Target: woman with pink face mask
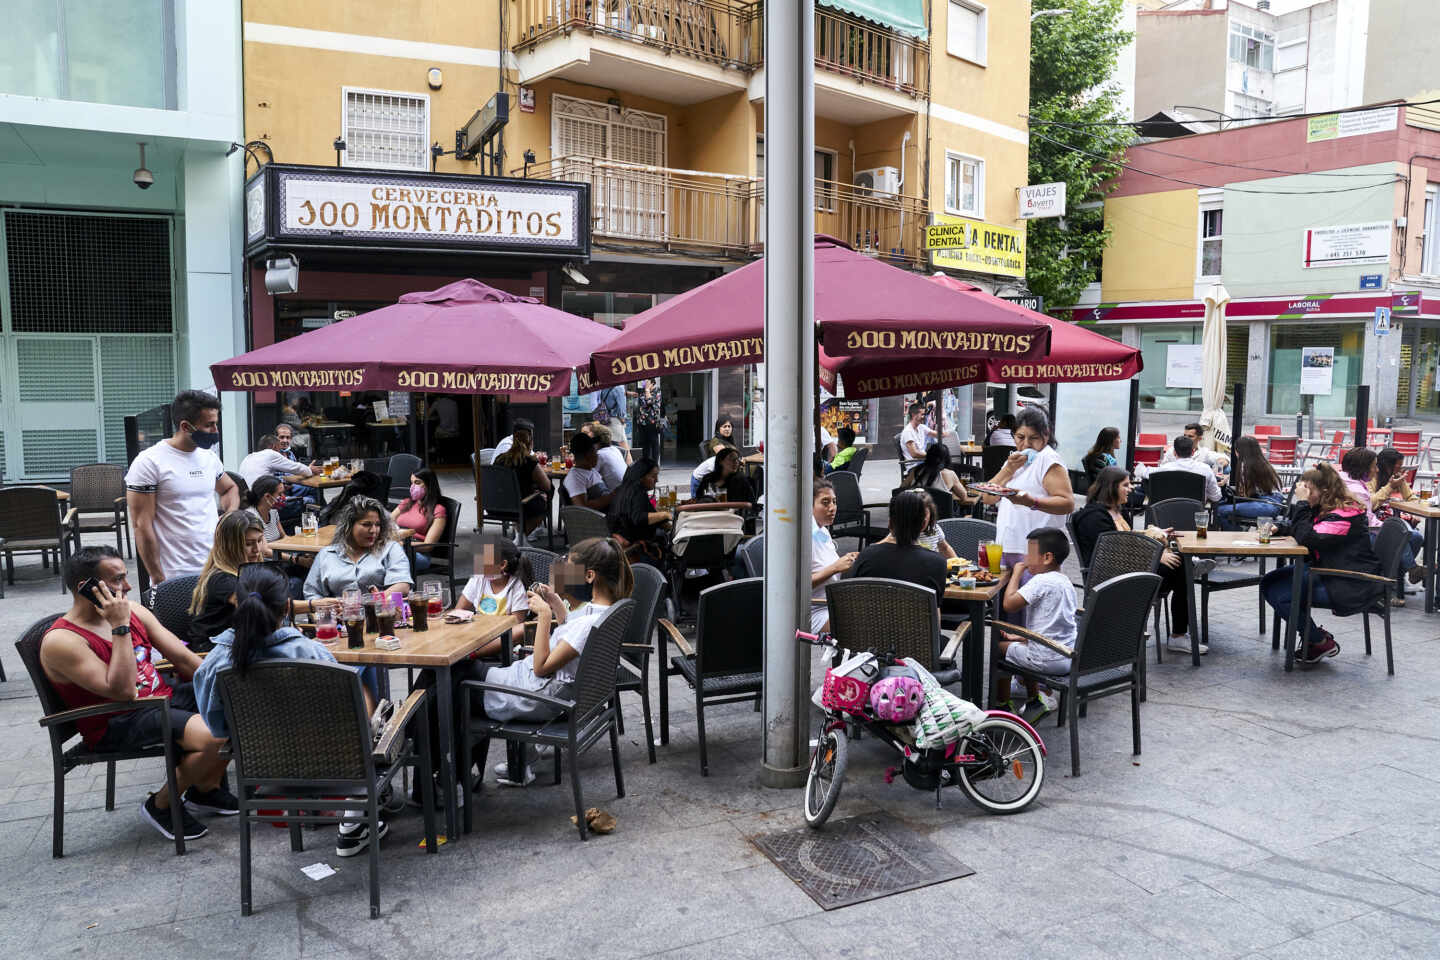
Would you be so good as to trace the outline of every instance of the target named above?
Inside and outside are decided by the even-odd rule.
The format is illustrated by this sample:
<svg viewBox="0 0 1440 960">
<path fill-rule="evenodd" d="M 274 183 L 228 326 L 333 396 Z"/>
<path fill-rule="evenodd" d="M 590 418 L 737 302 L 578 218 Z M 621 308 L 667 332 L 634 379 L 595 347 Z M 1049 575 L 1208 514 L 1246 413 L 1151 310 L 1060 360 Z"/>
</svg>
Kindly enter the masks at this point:
<svg viewBox="0 0 1440 960">
<path fill-rule="evenodd" d="M 417 575 L 430 567 L 430 558 L 424 544 L 433 544 L 439 542 L 444 533 L 447 519 L 445 506 L 440 503 L 441 495 L 438 479 L 432 470 L 426 468 L 414 472 L 410 478 L 409 496 L 392 511 L 391 517 L 399 528 L 415 531 L 414 541 L 416 545 L 414 568 Z"/>
</svg>

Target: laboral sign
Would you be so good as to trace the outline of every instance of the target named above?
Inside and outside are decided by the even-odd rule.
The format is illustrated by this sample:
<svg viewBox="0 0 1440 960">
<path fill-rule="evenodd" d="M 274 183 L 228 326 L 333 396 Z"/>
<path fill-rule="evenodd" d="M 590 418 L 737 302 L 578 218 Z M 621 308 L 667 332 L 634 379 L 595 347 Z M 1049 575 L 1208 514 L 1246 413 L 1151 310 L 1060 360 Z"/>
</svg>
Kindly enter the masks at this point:
<svg viewBox="0 0 1440 960">
<path fill-rule="evenodd" d="M 1388 220 L 1362 224 L 1313 227 L 1303 232 L 1303 266 L 1307 268 L 1388 263 L 1391 233 Z"/>
<path fill-rule="evenodd" d="M 931 253 L 932 265 L 937 268 L 945 268 L 1016 277 L 1025 276 L 1025 229 L 997 225 L 946 215 L 935 215 L 935 222 L 926 228 L 926 247 Z"/>
<path fill-rule="evenodd" d="M 589 201 L 587 185 L 539 180 L 406 174 L 270 164 L 247 184 L 247 244 L 265 241 L 333 246 L 385 246 L 449 248 L 563 256 L 584 255 L 589 250 Z"/>
</svg>

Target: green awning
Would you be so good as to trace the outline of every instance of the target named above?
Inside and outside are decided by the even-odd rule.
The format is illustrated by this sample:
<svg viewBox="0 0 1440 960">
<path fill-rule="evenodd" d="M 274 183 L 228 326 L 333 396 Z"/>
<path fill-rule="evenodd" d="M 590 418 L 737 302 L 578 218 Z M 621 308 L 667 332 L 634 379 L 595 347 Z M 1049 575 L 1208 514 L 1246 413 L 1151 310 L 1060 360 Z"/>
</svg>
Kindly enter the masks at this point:
<svg viewBox="0 0 1440 960">
<path fill-rule="evenodd" d="M 923 39 L 928 35 L 923 0 L 817 0 L 820 5 L 842 11 L 893 30 L 898 33 Z"/>
</svg>

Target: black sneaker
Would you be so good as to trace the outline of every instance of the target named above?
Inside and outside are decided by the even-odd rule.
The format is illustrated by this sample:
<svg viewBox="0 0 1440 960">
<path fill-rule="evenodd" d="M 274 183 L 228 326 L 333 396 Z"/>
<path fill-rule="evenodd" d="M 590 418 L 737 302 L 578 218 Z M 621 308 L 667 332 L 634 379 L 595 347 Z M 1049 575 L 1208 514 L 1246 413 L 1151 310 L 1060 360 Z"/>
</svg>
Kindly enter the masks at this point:
<svg viewBox="0 0 1440 960">
<path fill-rule="evenodd" d="M 337 834 L 336 855 L 340 857 L 349 857 L 357 855 L 365 851 L 370 843 L 370 830 L 368 824 L 344 824 Z M 382 818 L 379 822 L 378 839 L 382 839 L 388 832 L 388 823 Z M 345 832 L 347 827 L 351 828 L 349 832 Z"/>
<path fill-rule="evenodd" d="M 143 821 L 151 826 L 168 840 L 174 840 L 174 835 L 171 828 L 172 814 L 170 810 L 160 810 L 155 804 L 155 794 L 150 794 L 140 807 L 140 815 Z M 208 829 L 191 815 L 182 803 L 180 810 L 184 837 L 186 841 L 196 840 L 208 835 Z"/>
<path fill-rule="evenodd" d="M 225 816 L 233 816 L 239 814 L 238 799 L 223 784 L 210 791 L 201 791 L 192 785 L 183 796 L 186 808 L 193 813 L 201 813 Z"/>
</svg>

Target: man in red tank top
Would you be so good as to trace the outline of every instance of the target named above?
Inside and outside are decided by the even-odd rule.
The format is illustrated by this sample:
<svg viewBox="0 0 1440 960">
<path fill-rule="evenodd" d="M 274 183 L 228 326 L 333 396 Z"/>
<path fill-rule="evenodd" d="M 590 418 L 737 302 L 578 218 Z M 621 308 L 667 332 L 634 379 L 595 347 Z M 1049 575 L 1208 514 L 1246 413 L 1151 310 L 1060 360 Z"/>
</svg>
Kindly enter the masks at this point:
<svg viewBox="0 0 1440 960">
<path fill-rule="evenodd" d="M 201 661 L 147 609 L 124 598 L 130 589 L 125 562 L 111 546 L 94 546 L 79 549 L 66 563 L 65 582 L 72 595 L 72 606 L 41 639 L 40 658 L 45 674 L 69 708 L 151 697 L 170 697 L 171 734 L 182 753 L 175 776 L 186 809 L 181 813 L 186 840 L 198 839 L 208 832 L 190 811 L 234 815 L 239 804 L 221 783 L 226 764 L 219 751 L 224 741 L 215 739 L 199 714 L 189 680 Z M 160 744 L 163 720 L 157 709 L 82 720 L 76 723 L 87 746 L 112 751 Z M 168 839 L 173 839 L 169 790 L 163 785 L 141 804 L 141 818 Z M 155 661 L 168 658 L 183 681 L 172 688 L 155 668 Z M 93 601 L 80 590 L 94 578 Z"/>
</svg>

